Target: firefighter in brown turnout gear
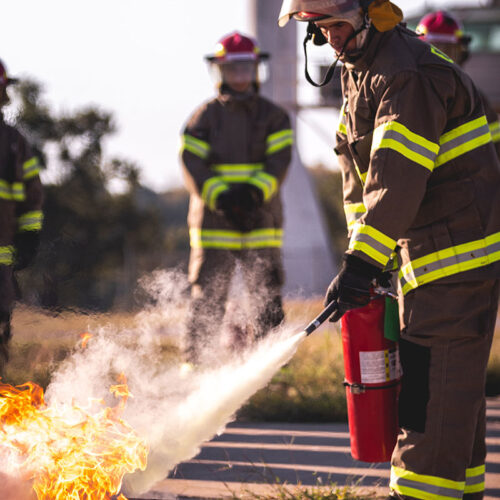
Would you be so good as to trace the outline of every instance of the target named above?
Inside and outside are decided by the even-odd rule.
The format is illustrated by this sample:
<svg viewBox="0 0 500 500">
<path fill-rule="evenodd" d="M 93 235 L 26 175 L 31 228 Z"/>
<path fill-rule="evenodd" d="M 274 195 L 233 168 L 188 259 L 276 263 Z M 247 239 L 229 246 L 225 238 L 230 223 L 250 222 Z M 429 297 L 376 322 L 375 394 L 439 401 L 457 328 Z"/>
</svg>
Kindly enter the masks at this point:
<svg viewBox="0 0 500 500">
<path fill-rule="evenodd" d="M 183 134 L 182 161 L 187 186 L 191 194 L 188 220 L 191 250 L 189 269 L 192 296 L 187 324 L 187 356 L 192 361 L 199 361 L 202 344 L 210 344 L 224 317 L 230 284 L 236 264 L 240 264 L 250 297 L 254 337 L 260 337 L 281 323 L 284 317 L 282 306 L 281 289 L 284 278 L 281 255 L 283 218 L 280 191 L 291 158 L 292 132 L 288 115 L 284 110 L 258 94 L 258 64 L 268 55 L 261 52 L 253 39 L 234 31 L 220 40 L 213 55 L 206 56 L 218 80 L 218 96 L 198 108 L 189 120 Z"/>
<path fill-rule="evenodd" d="M 392 260 L 397 263 L 401 334 L 400 351 L 403 374 L 399 403 L 400 434 L 392 456 L 390 485 L 393 497 L 426 499 L 483 498 L 485 487 L 485 376 L 498 305 L 500 266 L 500 167 L 480 95 L 471 80 L 451 58 L 399 24 L 403 13 L 387 0 L 284 0 L 279 22 L 282 26 L 292 17 L 309 22 L 309 35 L 317 45 L 328 42 L 342 59 L 342 85 L 344 97 L 336 149 L 343 174 L 345 211 L 351 237 L 341 270 L 328 288 L 326 302 L 337 301 L 337 311 L 331 319 L 338 320 L 345 311 L 365 305 L 370 299 L 369 290 Z"/>
<path fill-rule="evenodd" d="M 0 375 L 8 359 L 8 347 L 11 336 L 11 328 L 10 323 L 13 306 L 16 295 L 13 273 L 30 265 L 34 259 L 38 246 L 42 220 L 42 189 L 39 177 L 39 160 L 32 154 L 26 141 L 18 131 L 5 123 L 0 111 Z M 0 60 L 0 108 L 9 102 L 7 87 L 17 81 L 8 77 L 4 64 Z"/>
</svg>

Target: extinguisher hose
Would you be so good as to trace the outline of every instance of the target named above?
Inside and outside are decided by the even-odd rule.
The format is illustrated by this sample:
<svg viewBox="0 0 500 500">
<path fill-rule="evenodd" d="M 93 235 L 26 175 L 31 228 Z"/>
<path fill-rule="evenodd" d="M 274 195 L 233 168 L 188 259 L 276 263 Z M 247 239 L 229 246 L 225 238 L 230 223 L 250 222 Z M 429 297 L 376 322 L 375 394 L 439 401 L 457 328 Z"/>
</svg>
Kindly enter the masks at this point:
<svg viewBox="0 0 500 500">
<path fill-rule="evenodd" d="M 309 336 L 313 332 L 325 321 L 337 310 L 337 304 L 336 299 L 328 304 L 324 310 L 313 320 L 309 324 L 304 330 L 306 332 L 306 336 Z"/>
</svg>

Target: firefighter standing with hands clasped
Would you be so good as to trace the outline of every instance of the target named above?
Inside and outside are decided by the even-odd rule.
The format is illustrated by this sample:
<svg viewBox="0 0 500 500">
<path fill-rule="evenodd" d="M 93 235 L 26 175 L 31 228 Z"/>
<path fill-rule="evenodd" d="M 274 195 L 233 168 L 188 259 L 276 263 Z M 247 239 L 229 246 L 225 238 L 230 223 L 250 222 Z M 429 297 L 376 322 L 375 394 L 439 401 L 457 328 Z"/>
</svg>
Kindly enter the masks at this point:
<svg viewBox="0 0 500 500">
<path fill-rule="evenodd" d="M 480 95 L 471 80 L 451 58 L 401 25 L 402 11 L 387 0 L 284 0 L 278 23 L 283 26 L 291 17 L 308 23 L 309 34 L 315 44 L 329 43 L 342 61 L 342 86 L 344 98 L 336 149 L 343 174 L 345 210 L 351 238 L 340 270 L 327 291 L 326 302 L 337 301 L 337 311 L 331 319 L 338 320 L 346 311 L 368 304 L 372 286 L 393 259 L 397 263 L 401 337 L 399 345 L 403 375 L 399 403 L 400 433 L 391 459 L 391 495 L 396 498 L 440 499 L 445 498 L 483 498 L 485 467 L 485 375 L 498 306 L 500 267 L 500 167 Z"/>
<path fill-rule="evenodd" d="M 225 311 L 230 284 L 236 264 L 240 263 L 251 300 L 252 316 L 256 318 L 253 335 L 260 338 L 283 321 L 281 289 L 284 280 L 281 256 L 283 218 L 280 189 L 290 163 L 293 138 L 288 115 L 283 109 L 259 95 L 258 65 L 269 56 L 261 52 L 254 40 L 235 31 L 221 39 L 214 53 L 206 57 L 218 81 L 218 95 L 198 108 L 188 121 L 183 134 L 182 161 L 187 186 L 191 194 L 188 218 L 191 251 L 189 269 L 192 296 L 187 320 L 187 356 L 189 361 L 199 362 L 204 345 L 210 345 L 221 326 Z"/>
<path fill-rule="evenodd" d="M 8 360 L 8 348 L 11 337 L 11 316 L 16 295 L 13 272 L 27 267 L 33 262 L 39 243 L 39 238 L 42 222 L 42 188 L 39 176 L 40 167 L 37 157 L 33 155 L 25 139 L 16 129 L 6 124 L 0 111 L 0 376 Z M 8 77 L 4 64 L 0 60 L 0 108 L 9 103 L 7 88 L 18 80 Z"/>
</svg>

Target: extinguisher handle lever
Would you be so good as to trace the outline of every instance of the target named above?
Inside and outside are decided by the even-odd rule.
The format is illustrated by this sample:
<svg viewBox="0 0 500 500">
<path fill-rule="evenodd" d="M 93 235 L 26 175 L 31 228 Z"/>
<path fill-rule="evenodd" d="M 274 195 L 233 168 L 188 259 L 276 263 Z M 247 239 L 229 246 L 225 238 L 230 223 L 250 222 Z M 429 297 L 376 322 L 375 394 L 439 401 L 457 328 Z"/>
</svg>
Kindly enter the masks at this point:
<svg viewBox="0 0 500 500">
<path fill-rule="evenodd" d="M 307 336 L 311 334 L 314 331 L 325 321 L 337 310 L 337 304 L 336 299 L 328 304 L 324 310 L 312 321 L 309 324 L 305 329 L 306 335 Z"/>
</svg>

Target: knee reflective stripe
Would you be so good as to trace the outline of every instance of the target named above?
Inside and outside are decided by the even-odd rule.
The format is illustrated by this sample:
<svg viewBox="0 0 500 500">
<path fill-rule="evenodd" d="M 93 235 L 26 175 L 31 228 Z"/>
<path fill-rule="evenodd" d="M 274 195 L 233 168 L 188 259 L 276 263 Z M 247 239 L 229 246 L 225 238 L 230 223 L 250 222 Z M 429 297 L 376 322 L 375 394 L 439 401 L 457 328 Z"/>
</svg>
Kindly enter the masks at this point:
<svg viewBox="0 0 500 500">
<path fill-rule="evenodd" d="M 24 187 L 23 183 L 17 182 L 11 184 L 6 181 L 0 179 L 0 199 L 12 201 L 16 201 L 21 202 L 25 200 L 25 196 Z"/>
<path fill-rule="evenodd" d="M 211 167 L 214 172 L 216 172 L 221 180 L 227 183 L 249 182 L 247 181 L 258 172 L 264 169 L 264 163 L 250 163 L 248 164 L 215 164 Z"/>
<path fill-rule="evenodd" d="M 181 152 L 186 150 L 204 160 L 208 158 L 211 148 L 210 144 L 188 134 L 184 134 L 182 137 L 182 141 Z"/>
<path fill-rule="evenodd" d="M 358 203 L 348 203 L 344 205 L 344 210 L 348 229 L 352 229 L 352 228 L 359 218 L 366 212 L 366 208 L 362 202 Z"/>
<path fill-rule="evenodd" d="M 465 481 L 454 481 L 434 476 L 422 475 L 393 466 L 391 470 L 390 488 L 400 494 L 414 498 L 428 500 L 439 500 L 462 499 L 465 485 Z"/>
<path fill-rule="evenodd" d="M 39 175 L 40 169 L 40 165 L 37 157 L 33 157 L 23 163 L 23 180 L 28 180 L 38 175 Z"/>
<path fill-rule="evenodd" d="M 18 227 L 19 231 L 40 231 L 42 226 L 43 215 L 42 211 L 30 211 L 32 212 L 27 212 L 21 215 L 18 219 Z"/>
<path fill-rule="evenodd" d="M 281 248 L 283 239 L 283 229 L 278 229 L 270 228 L 268 229 L 259 229 L 245 233 L 237 231 L 233 231 L 210 229 L 190 229 L 190 242 L 191 248 L 206 248 L 228 250 L 240 250 L 264 248 Z"/>
<path fill-rule="evenodd" d="M 229 188 L 226 182 L 224 182 L 220 177 L 216 176 L 209 179 L 204 183 L 202 188 L 201 197 L 205 203 L 206 203 L 210 210 L 215 210 L 217 198 L 221 193 Z"/>
<path fill-rule="evenodd" d="M 466 469 L 466 477 L 464 493 L 467 494 L 473 493 L 484 492 L 485 488 L 485 465 L 481 465 L 476 467 Z"/>
<path fill-rule="evenodd" d="M 396 246 L 396 241 L 371 226 L 359 223 L 354 223 L 353 230 L 349 245 L 349 250 L 359 250 L 383 266 L 387 264 Z"/>
<path fill-rule="evenodd" d="M 261 190 L 263 194 L 264 201 L 268 201 L 278 190 L 278 182 L 276 178 L 272 175 L 262 171 L 257 173 L 247 181 Z"/>
<path fill-rule="evenodd" d="M 267 146 L 266 155 L 270 155 L 275 153 L 293 144 L 293 131 L 290 129 L 285 129 L 269 135 L 266 140 Z"/>
<path fill-rule="evenodd" d="M 14 247 L 10 245 L 8 246 L 0 246 L 0 265 L 13 265 Z"/>
<path fill-rule="evenodd" d="M 411 131 L 402 124 L 395 121 L 391 121 L 378 126 L 374 131 L 372 143 L 371 156 L 379 149 L 386 148 L 396 151 L 408 159 L 426 168 L 432 172 L 439 149 L 439 145 L 430 141 L 423 137 Z"/>
<path fill-rule="evenodd" d="M 492 138 L 486 117 L 484 115 L 476 119 L 466 123 L 444 134 L 440 138 L 440 145 L 439 154 L 436 160 L 436 168 L 449 161 L 473 150 L 492 141 Z"/>
<path fill-rule="evenodd" d="M 488 265 L 500 260 L 500 232 L 487 236 L 486 238 L 440 250 L 409 262 L 402 267 L 399 273 L 399 278 L 403 294 L 424 284 L 449 276 Z"/>
</svg>

